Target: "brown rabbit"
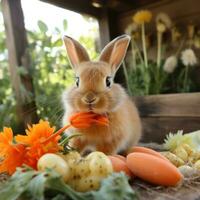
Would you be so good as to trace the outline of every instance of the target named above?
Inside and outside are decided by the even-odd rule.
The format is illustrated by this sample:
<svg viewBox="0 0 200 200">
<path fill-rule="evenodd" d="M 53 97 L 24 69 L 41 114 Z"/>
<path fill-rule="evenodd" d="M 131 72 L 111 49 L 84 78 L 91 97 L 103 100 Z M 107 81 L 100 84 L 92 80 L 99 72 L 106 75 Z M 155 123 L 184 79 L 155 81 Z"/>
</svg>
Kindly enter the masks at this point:
<svg viewBox="0 0 200 200">
<path fill-rule="evenodd" d="M 63 93 L 63 101 L 65 109 L 65 113 L 63 119 L 63 124 L 66 124 L 70 115 L 76 112 L 85 111 L 90 111 L 101 114 L 107 114 L 109 121 L 109 127 L 100 126 L 94 125 L 90 128 L 77 130 L 72 128 L 69 133 L 80 132 L 83 136 L 72 139 L 71 145 L 83 152 L 86 150 L 96 150 L 101 151 L 107 154 L 114 154 L 120 151 L 123 151 L 136 144 L 139 140 L 141 136 L 141 123 L 137 108 L 120 85 L 113 82 L 115 74 L 124 58 L 130 41 L 130 37 L 126 35 L 118 37 L 109 43 L 103 50 L 98 61 L 90 61 L 88 54 L 82 45 L 72 38 L 65 36 L 64 41 L 68 56 L 75 73 L 75 85 Z"/>
</svg>

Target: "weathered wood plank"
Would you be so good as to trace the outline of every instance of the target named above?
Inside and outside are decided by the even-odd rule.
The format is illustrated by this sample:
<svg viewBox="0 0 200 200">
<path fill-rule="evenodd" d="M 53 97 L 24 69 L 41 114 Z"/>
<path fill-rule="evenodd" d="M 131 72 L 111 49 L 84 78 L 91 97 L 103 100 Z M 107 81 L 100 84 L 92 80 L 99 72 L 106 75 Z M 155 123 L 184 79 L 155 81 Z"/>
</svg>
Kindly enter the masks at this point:
<svg viewBox="0 0 200 200">
<path fill-rule="evenodd" d="M 103 49 L 108 43 L 109 42 L 117 36 L 119 35 L 119 33 L 117 29 L 117 20 L 116 22 L 117 13 L 114 12 L 105 8 L 106 9 L 101 9 L 101 14 L 98 18 L 99 28 L 100 37 L 101 45 L 101 49 Z"/>
<path fill-rule="evenodd" d="M 140 111 L 141 116 L 144 117 L 196 117 L 200 117 L 200 93 L 185 93 L 181 94 L 175 94 L 159 95 L 155 95 L 139 97 L 134 97 L 133 99 L 136 103 Z"/>
<path fill-rule="evenodd" d="M 142 141 L 145 142 L 154 142 L 163 143 L 163 141 L 167 133 L 168 134 L 170 132 L 176 133 L 178 129 L 179 130 L 183 130 L 185 134 L 186 133 L 190 131 L 193 131 L 200 130 L 200 118 L 198 117 L 179 117 L 175 118 L 171 117 L 164 117 L 160 118 L 156 117 L 150 117 L 146 118 L 142 118 L 143 132 L 143 136 Z"/>
<path fill-rule="evenodd" d="M 76 12 L 86 13 L 97 17 L 100 12 L 101 12 L 100 8 L 95 8 L 92 4 L 95 0 L 40 0 L 42 1 L 56 5 L 64 8 L 69 9 Z M 148 5 L 156 1 L 156 0 L 112 0 L 96 0 L 97 3 L 99 3 L 102 7 L 111 9 L 117 12 L 122 12 L 120 13 L 126 12 L 139 7 L 146 5 Z"/>
<path fill-rule="evenodd" d="M 149 3 L 145 2 L 144 4 L 139 3 L 137 3 L 141 1 L 136 1 L 135 3 L 135 7 L 131 10 L 130 11 L 121 13 L 120 17 L 119 18 L 119 23 L 121 31 L 125 30 L 125 28 L 128 24 L 132 22 L 132 17 L 138 9 L 146 9 L 150 10 L 153 14 L 155 17 L 158 13 L 163 12 L 167 13 L 170 17 L 174 23 L 182 24 L 185 26 L 191 22 L 191 21 L 195 24 L 199 24 L 200 20 L 199 16 L 200 14 L 199 9 L 200 11 L 200 1 L 198 0 L 191 0 L 193 1 L 187 0 L 175 0 L 177 1 L 169 0 L 161 0 L 157 1 L 155 0 L 153 1 L 149 1 Z M 155 22 L 153 19 L 148 26 L 145 28 L 151 32 L 153 27 L 155 27 Z M 188 9 L 183 9 L 183 8 L 187 8 Z"/>
<path fill-rule="evenodd" d="M 9 62 L 9 66 L 11 77 L 11 82 L 16 98 L 16 103 L 18 119 L 21 126 L 26 126 L 27 123 L 32 123 L 38 121 L 36 111 L 36 107 L 34 99 L 34 93 L 32 81 L 32 78 L 30 74 L 30 66 L 29 57 L 27 49 L 27 41 L 25 28 L 24 23 L 24 19 L 20 0 L 2 0 L 1 2 L 6 34 L 6 42 L 8 50 Z M 27 93 L 32 93 L 32 101 L 28 101 L 21 89 L 22 85 L 26 89 Z M 23 67 L 27 71 L 27 75 L 20 76 L 18 72 L 18 67 Z M 31 112 L 27 112 L 27 110 L 31 110 Z"/>
<path fill-rule="evenodd" d="M 92 15 L 94 17 L 98 17 L 100 13 L 100 9 L 93 7 L 91 1 L 87 0 L 66 0 L 40 0 L 44 2 L 50 3 L 57 6 L 62 7 L 69 10 L 80 13 L 85 14 Z"/>
</svg>

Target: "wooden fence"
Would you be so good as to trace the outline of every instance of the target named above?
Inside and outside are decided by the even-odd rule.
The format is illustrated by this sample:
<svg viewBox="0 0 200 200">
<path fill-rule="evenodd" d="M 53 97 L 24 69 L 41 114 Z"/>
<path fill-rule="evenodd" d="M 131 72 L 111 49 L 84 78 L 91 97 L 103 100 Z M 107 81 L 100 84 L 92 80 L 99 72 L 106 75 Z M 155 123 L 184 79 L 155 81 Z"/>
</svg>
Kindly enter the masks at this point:
<svg viewBox="0 0 200 200">
<path fill-rule="evenodd" d="M 140 97 L 134 97 L 133 99 L 136 103 L 139 109 L 142 120 L 143 128 L 143 142 L 162 142 L 166 134 L 170 132 L 177 132 L 177 130 L 184 130 L 184 132 L 193 131 L 200 129 L 200 93 L 185 93 L 181 94 L 156 95 Z"/>
</svg>

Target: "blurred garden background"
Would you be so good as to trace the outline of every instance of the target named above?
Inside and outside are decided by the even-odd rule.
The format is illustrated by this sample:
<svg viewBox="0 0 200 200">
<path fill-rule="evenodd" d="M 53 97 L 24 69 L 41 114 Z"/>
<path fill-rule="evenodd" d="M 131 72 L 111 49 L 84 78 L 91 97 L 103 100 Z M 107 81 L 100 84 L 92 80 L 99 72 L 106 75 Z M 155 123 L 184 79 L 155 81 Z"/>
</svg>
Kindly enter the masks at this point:
<svg viewBox="0 0 200 200">
<path fill-rule="evenodd" d="M 61 101 L 62 92 L 74 83 L 74 76 L 68 61 L 62 39 L 63 35 L 68 35 L 74 38 L 83 44 L 88 51 L 91 59 L 97 59 L 100 52 L 104 45 L 112 39 L 121 34 L 127 34 L 131 36 L 131 40 L 127 55 L 117 75 L 116 82 L 123 84 L 131 96 L 139 96 L 163 94 L 200 92 L 200 69 L 199 65 L 200 47 L 200 29 L 199 22 L 200 16 L 198 8 L 190 6 L 191 2 L 187 0 L 170 1 L 166 4 L 162 1 L 130 1 L 110 0 L 106 1 L 96 0 L 87 0 L 85 4 L 81 1 L 77 0 L 68 3 L 70 9 L 80 11 L 81 14 L 64 9 L 66 2 L 62 1 L 48 0 L 43 0 L 49 3 L 47 3 L 37 0 L 16 0 L 15 3 L 10 0 L 2 0 L 0 11 L 0 130 L 5 126 L 11 126 L 14 130 L 18 131 L 22 130 L 22 121 L 26 122 L 26 116 L 33 115 L 34 121 L 41 119 L 46 119 L 56 126 L 60 126 L 63 113 L 63 107 Z M 9 42 L 12 43 L 7 32 L 7 42 L 5 26 L 9 30 L 9 17 L 14 18 L 8 11 L 13 9 L 17 5 L 19 10 L 22 8 L 24 19 L 20 26 L 26 25 L 25 40 L 27 37 L 25 52 L 26 59 L 20 58 L 22 62 L 16 66 L 14 81 L 12 67 L 9 61 Z M 15 83 L 17 76 L 20 81 L 17 96 Z M 180 5 L 183 5 L 189 9 L 183 12 Z M 18 22 L 16 19 L 15 25 L 11 24 L 14 28 L 14 33 Z M 18 104 L 24 108 L 19 113 Z M 62 7 L 56 7 L 58 3 Z M 176 6 L 177 12 L 173 11 Z M 198 0 L 193 0 L 193 4 Z"/>
<path fill-rule="evenodd" d="M 63 111 L 63 107 L 61 104 L 61 95 L 64 90 L 73 83 L 73 73 L 67 59 L 66 51 L 63 45 L 62 39 L 63 35 L 68 35 L 80 41 L 88 50 L 90 56 L 93 60 L 97 57 L 98 39 L 98 26 L 97 22 L 93 17 L 85 16 L 42 2 L 33 0 L 22 0 L 21 2 L 24 16 L 28 42 L 28 52 L 30 56 L 30 69 L 29 73 L 24 67 L 18 67 L 18 74 L 23 75 L 30 73 L 32 76 L 35 95 L 35 100 L 37 108 L 37 113 L 40 119 L 48 119 L 53 124 L 60 126 Z M 2 12 L 0 14 L 0 95 L 0 129 L 4 126 L 11 126 L 17 129 L 18 123 L 18 116 L 16 113 L 16 100 L 14 92 L 11 85 L 10 77 L 10 73 L 8 65 L 8 52 L 6 46 L 6 38 Z M 26 91 L 25 87 L 21 83 L 21 92 L 25 102 L 29 102 L 33 100 L 33 94 Z M 34 108 L 26 111 L 27 112 L 33 112 Z"/>
</svg>

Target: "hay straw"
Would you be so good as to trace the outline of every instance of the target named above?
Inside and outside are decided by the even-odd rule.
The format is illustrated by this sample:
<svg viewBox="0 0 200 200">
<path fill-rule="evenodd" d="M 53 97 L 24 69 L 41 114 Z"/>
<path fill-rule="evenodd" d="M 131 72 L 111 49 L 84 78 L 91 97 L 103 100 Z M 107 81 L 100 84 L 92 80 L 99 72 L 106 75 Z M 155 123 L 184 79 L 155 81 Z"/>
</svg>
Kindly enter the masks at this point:
<svg viewBox="0 0 200 200">
<path fill-rule="evenodd" d="M 164 200 L 162 199 L 169 200 L 177 200 L 190 199 L 186 197 L 188 196 L 186 195 L 193 196 L 195 197 L 191 199 L 200 199 L 200 174 L 198 171 L 198 173 L 194 175 L 189 178 L 184 178 L 184 180 L 179 184 L 175 187 L 171 187 L 155 186 L 142 181 L 138 179 L 135 180 L 132 184 L 132 188 L 136 190 L 139 194 L 140 199 L 143 200 L 149 199 L 160 200 Z"/>
</svg>

